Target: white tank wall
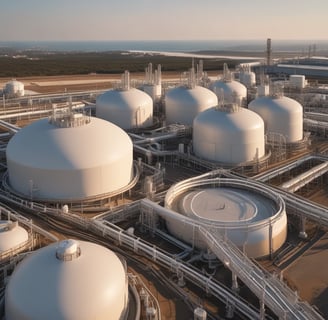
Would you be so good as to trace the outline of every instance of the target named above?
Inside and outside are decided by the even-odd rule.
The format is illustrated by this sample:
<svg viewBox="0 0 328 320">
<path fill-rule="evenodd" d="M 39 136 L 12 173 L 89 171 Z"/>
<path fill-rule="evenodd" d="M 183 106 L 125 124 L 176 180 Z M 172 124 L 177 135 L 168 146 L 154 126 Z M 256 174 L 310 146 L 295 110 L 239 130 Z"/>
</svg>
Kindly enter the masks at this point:
<svg viewBox="0 0 328 320">
<path fill-rule="evenodd" d="M 161 98 L 162 92 L 162 88 L 161 84 L 157 85 L 150 85 L 145 84 L 143 87 L 144 92 L 148 94 L 153 100 L 154 101 L 155 101 Z"/>
<path fill-rule="evenodd" d="M 255 85 L 256 83 L 256 77 L 254 72 L 241 72 L 240 75 L 240 82 L 248 88 L 249 88 Z"/>
<path fill-rule="evenodd" d="M 240 98 L 242 100 L 247 98 L 247 89 L 244 85 L 237 81 L 233 80 L 231 81 L 217 80 L 211 84 L 210 89 L 217 95 L 219 99 L 222 98 L 222 91 L 223 93 L 224 101 L 227 103 L 231 103 L 235 102 L 236 96 Z"/>
<path fill-rule="evenodd" d="M 148 94 L 138 89 L 133 88 L 128 90 L 109 90 L 98 97 L 96 101 L 96 115 L 97 117 L 111 122 L 117 125 L 123 129 L 144 128 L 153 125 L 153 100 Z"/>
<path fill-rule="evenodd" d="M 287 217 L 285 213 L 281 218 L 273 223 L 270 231 L 269 223 L 267 226 L 242 226 L 233 228 L 223 227 L 217 227 L 204 224 L 204 228 L 210 228 L 222 236 L 226 234 L 228 239 L 232 241 L 240 250 L 244 250 L 248 257 L 253 257 L 255 258 L 268 256 L 270 253 L 270 245 L 269 236 L 271 231 L 272 238 L 273 252 L 277 251 L 286 241 L 287 233 Z M 207 245 L 202 240 L 196 236 L 191 227 L 186 224 L 179 223 L 175 220 L 168 218 L 166 221 L 166 226 L 170 233 L 179 239 L 193 245 L 199 249 L 206 249 Z"/>
<path fill-rule="evenodd" d="M 260 97 L 254 100 L 249 104 L 248 108 L 257 113 L 263 118 L 266 132 L 280 133 L 286 137 L 286 142 L 290 143 L 299 141 L 303 139 L 303 109 L 300 103 L 290 98 L 284 96 L 276 98 L 271 96 L 264 97 Z"/>
<path fill-rule="evenodd" d="M 218 100 L 215 94 L 210 90 L 200 86 L 195 86 L 194 88 L 190 88 L 183 86 L 179 86 L 168 91 L 165 96 L 165 103 L 166 123 L 169 124 L 178 123 L 188 125 L 192 125 L 193 121 L 197 114 L 213 106 L 217 105 Z"/>
<path fill-rule="evenodd" d="M 22 245 L 28 241 L 28 233 L 23 227 L 19 226 L 17 222 L 7 221 L 0 221 L 0 253 L 1 253 L 19 246 Z"/>
<path fill-rule="evenodd" d="M 9 141 L 6 152 L 9 177 L 9 182 L 14 190 L 30 198 L 33 187 L 33 199 L 52 199 L 65 200 L 85 198 L 112 192 L 128 185 L 133 176 L 133 148 L 131 140 L 125 132 L 114 124 L 95 118 L 91 118 L 91 122 L 79 127 L 59 128 L 49 123 L 48 119 L 39 120 L 22 129 Z"/>
<path fill-rule="evenodd" d="M 204 226 L 207 229 L 211 229 L 211 232 L 216 232 L 222 236 L 225 236 L 250 257 L 258 258 L 267 256 L 276 251 L 285 243 L 287 235 L 287 217 L 283 200 L 276 195 L 263 193 L 262 189 L 254 189 L 250 184 L 245 187 L 244 181 L 240 181 L 234 184 L 235 187 L 251 190 L 273 200 L 276 204 L 274 214 L 267 218 L 254 221 L 218 222 L 214 220 L 205 220 L 200 217 L 194 217 L 195 224 Z M 166 225 L 169 232 L 177 238 L 200 249 L 207 249 L 206 243 L 198 237 L 197 232 L 194 232 L 193 227 L 186 223 L 183 223 L 183 216 L 181 213 L 172 211 L 172 214 L 165 216 Z M 183 181 L 176 184 L 169 189 L 165 198 L 165 207 L 171 210 L 175 210 L 179 211 L 177 199 L 182 193 L 188 190 L 194 190 L 207 182 L 199 182 L 195 180 L 192 183 L 188 182 L 188 187 L 184 186 L 185 182 Z M 233 183 L 227 179 L 218 179 L 217 184 L 229 188 Z M 261 212 L 257 212 L 257 216 L 261 216 Z M 261 211 L 263 208 L 256 208 Z"/>
<path fill-rule="evenodd" d="M 264 156 L 265 152 L 264 123 L 262 119 L 255 113 L 244 108 L 240 108 L 235 112 L 231 112 L 223 111 L 215 107 L 201 113 L 194 119 L 193 126 L 193 150 L 196 156 L 207 160 L 233 164 L 236 164 L 253 160 Z"/>
<path fill-rule="evenodd" d="M 27 320 L 42 320 L 46 319 L 53 320 L 67 319 L 74 320 L 88 320 L 93 319 L 106 320 L 110 319 L 117 320 L 122 319 L 127 307 L 128 297 L 128 284 L 125 269 L 122 263 L 114 253 L 106 248 L 89 242 L 79 241 L 81 255 L 65 262 L 57 258 L 56 253 L 61 244 L 56 243 L 38 250 L 27 257 L 16 267 L 7 285 L 5 295 L 5 319 L 10 320 L 22 319 Z"/>
</svg>

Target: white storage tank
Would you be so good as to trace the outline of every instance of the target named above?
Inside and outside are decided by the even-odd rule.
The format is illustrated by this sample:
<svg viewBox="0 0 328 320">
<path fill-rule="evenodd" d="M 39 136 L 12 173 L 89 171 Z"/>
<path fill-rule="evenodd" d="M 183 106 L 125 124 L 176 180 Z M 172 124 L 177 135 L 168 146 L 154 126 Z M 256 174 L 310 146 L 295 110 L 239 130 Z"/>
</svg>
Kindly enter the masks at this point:
<svg viewBox="0 0 328 320">
<path fill-rule="evenodd" d="M 305 88 L 307 82 L 304 75 L 290 75 L 289 79 L 290 85 L 290 86 L 294 88 L 301 89 Z"/>
<path fill-rule="evenodd" d="M 10 320 L 24 319 L 29 320 L 62 320 L 66 319 L 75 320 L 88 320 L 93 319 L 106 320 L 111 319 L 115 320 L 126 319 L 128 300 L 128 284 L 125 265 L 121 261 L 113 252 L 104 247 L 90 242 L 72 240 L 68 239 L 48 246 L 38 250 L 27 257 L 17 266 L 9 280 L 5 293 L 5 319 Z"/>
<path fill-rule="evenodd" d="M 303 139 L 303 108 L 301 104 L 295 100 L 284 96 L 281 94 L 272 94 L 274 95 L 259 97 L 249 103 L 248 108 L 261 116 L 264 120 L 266 133 L 270 132 L 282 134 L 286 139 L 287 144 L 300 141 Z"/>
<path fill-rule="evenodd" d="M 206 88 L 200 86 L 194 85 L 196 86 L 179 86 L 168 91 L 165 96 L 165 105 L 166 123 L 169 124 L 178 123 L 188 125 L 192 125 L 194 118 L 201 112 L 205 110 L 218 104 L 218 100 L 216 95 L 210 90 Z"/>
<path fill-rule="evenodd" d="M 175 214 L 166 215 L 165 219 L 168 231 L 177 238 L 186 242 L 200 249 L 206 250 L 207 245 L 195 230 L 193 226 L 184 222 L 184 216 L 194 220 L 195 225 L 202 226 L 213 234 L 217 234 L 226 237 L 236 245 L 242 251 L 250 257 L 258 258 L 267 256 L 275 252 L 284 244 L 287 234 L 287 217 L 284 203 L 281 197 L 270 190 L 267 190 L 255 182 L 245 182 L 245 180 L 239 179 L 213 178 L 209 179 L 205 177 L 201 179 L 189 179 L 173 185 L 168 191 L 165 198 L 165 207 L 175 212 Z"/>
<path fill-rule="evenodd" d="M 15 97 L 19 97 L 24 96 L 25 92 L 23 83 L 14 79 L 13 80 L 5 84 L 4 90 L 3 91 L 6 96 L 10 98 Z"/>
<path fill-rule="evenodd" d="M 251 111 L 233 104 L 227 104 L 211 108 L 201 113 L 194 119 L 193 126 L 193 150 L 196 156 L 207 160 L 231 164 L 237 164 L 259 159 L 265 155 L 265 147 L 264 124 L 262 118 L 255 113 Z"/>
<path fill-rule="evenodd" d="M 256 83 L 256 77 L 254 72 L 242 72 L 240 75 L 240 82 L 248 88 L 249 88 L 253 87 Z"/>
<path fill-rule="evenodd" d="M 96 115 L 97 117 L 111 122 L 125 130 L 136 128 L 145 128 L 153 125 L 153 100 L 147 93 L 135 88 L 130 88 L 129 78 L 129 74 L 125 73 L 122 82 L 122 88 L 107 91 L 98 97 L 96 101 Z"/>
<path fill-rule="evenodd" d="M 229 103 L 234 103 L 237 101 L 243 102 L 247 97 L 247 89 L 244 85 L 237 81 L 233 80 L 225 80 L 221 79 L 223 80 L 218 80 L 212 83 L 210 87 L 211 90 L 217 95 L 219 100 L 224 100 L 224 102 Z"/>
<path fill-rule="evenodd" d="M 24 227 L 19 226 L 17 221 L 14 222 L 9 220 L 5 220 L 7 221 L 0 221 L 0 253 L 3 253 L 9 250 L 15 249 L 26 244 L 29 238 L 28 232 L 23 228 Z"/>
<path fill-rule="evenodd" d="M 154 102 L 159 100 L 160 99 L 162 94 L 161 73 L 161 65 L 158 65 L 156 70 L 153 73 L 153 68 L 152 63 L 149 63 L 147 68 L 145 70 L 145 83 L 143 86 L 143 91 L 147 93 L 152 99 Z"/>
<path fill-rule="evenodd" d="M 9 184 L 13 190 L 26 198 L 40 200 L 60 200 L 72 202 L 112 193 L 125 187 L 130 183 L 133 177 L 133 148 L 131 139 L 121 128 L 105 120 L 58 110 L 48 119 L 41 119 L 23 128 L 15 134 L 8 144 L 6 151 L 9 180 Z"/>
<path fill-rule="evenodd" d="M 252 72 L 249 64 L 244 64 L 242 65 L 241 65 L 239 73 L 239 81 L 243 84 L 248 88 L 249 88 L 253 87 L 256 83 L 256 76 L 254 72 Z"/>
</svg>

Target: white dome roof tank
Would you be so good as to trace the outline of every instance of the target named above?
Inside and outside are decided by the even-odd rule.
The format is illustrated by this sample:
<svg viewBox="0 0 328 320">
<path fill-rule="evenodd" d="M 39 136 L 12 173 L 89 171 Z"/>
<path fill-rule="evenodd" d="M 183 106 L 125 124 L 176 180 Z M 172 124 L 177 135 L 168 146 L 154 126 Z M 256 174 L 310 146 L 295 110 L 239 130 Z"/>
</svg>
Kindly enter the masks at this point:
<svg viewBox="0 0 328 320">
<path fill-rule="evenodd" d="M 114 253 L 106 248 L 93 243 L 68 239 L 48 246 L 38 250 L 26 258 L 17 266 L 8 283 L 5 294 L 5 315 L 7 320 L 25 319 L 30 320 L 41 320 L 45 319 L 54 320 L 66 319 L 75 320 L 84 320 L 95 319 L 104 320 L 111 319 L 115 320 L 124 319 L 127 312 L 128 296 L 128 283 L 126 273 L 126 267 Z"/>
<path fill-rule="evenodd" d="M 194 76 L 194 72 L 192 68 L 188 75 L 188 80 L 187 84 L 179 86 L 168 91 L 165 96 L 165 103 L 166 123 L 169 124 L 178 123 L 188 125 L 192 125 L 194 118 L 201 112 L 218 104 L 218 100 L 215 94 L 210 90 L 206 88 L 196 85 L 196 80 Z"/>
<path fill-rule="evenodd" d="M 303 108 L 301 104 L 295 100 L 288 97 L 283 96 L 282 93 L 275 93 L 268 96 L 259 97 L 249 103 L 248 108 L 261 116 L 265 122 L 266 133 L 270 132 L 282 134 L 286 139 L 287 144 L 299 141 L 303 139 Z"/>
<path fill-rule="evenodd" d="M 110 122 L 80 114 L 74 114 L 69 110 L 55 110 L 51 118 L 38 120 L 18 131 L 9 142 L 6 150 L 9 184 L 14 191 L 26 197 L 41 200 L 78 201 L 114 192 L 129 185 L 133 177 L 133 148 L 131 139 L 122 129 Z"/>
<path fill-rule="evenodd" d="M 265 155 L 265 147 L 264 124 L 263 119 L 254 112 L 238 106 L 235 104 L 227 104 L 208 109 L 201 113 L 194 119 L 193 126 L 193 150 L 196 156 L 207 160 L 231 164 L 238 164 L 259 159 Z"/>
<path fill-rule="evenodd" d="M 0 253 L 13 249 L 25 244 L 28 241 L 29 237 L 28 232 L 23 227 L 19 226 L 17 221 L 3 220 L 4 221 L 0 221 Z"/>
<path fill-rule="evenodd" d="M 145 128 L 153 125 L 153 100 L 148 94 L 138 89 L 130 88 L 130 77 L 128 72 L 126 71 L 123 76 L 122 81 L 122 87 L 118 89 L 110 90 L 99 96 L 96 101 L 96 115 L 97 117 L 111 122 L 125 130 L 136 128 Z"/>
</svg>

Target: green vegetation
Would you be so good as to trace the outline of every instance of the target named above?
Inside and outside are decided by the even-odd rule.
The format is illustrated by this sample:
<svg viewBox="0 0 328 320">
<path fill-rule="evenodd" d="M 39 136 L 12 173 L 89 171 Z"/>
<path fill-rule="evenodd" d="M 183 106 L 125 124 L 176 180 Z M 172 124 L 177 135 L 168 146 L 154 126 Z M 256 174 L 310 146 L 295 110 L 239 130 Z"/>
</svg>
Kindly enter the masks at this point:
<svg viewBox="0 0 328 320">
<path fill-rule="evenodd" d="M 191 58 L 179 57 L 169 57 L 157 55 L 130 54 L 122 52 L 83 53 L 61 53 L 29 52 L 20 52 L 21 57 L 13 57 L 12 55 L 4 56 L 0 56 L 0 77 L 12 77 L 43 76 L 66 75 L 72 75 L 96 73 L 112 74 L 117 73 L 121 73 L 125 70 L 132 72 L 143 72 L 150 61 L 155 67 L 161 63 L 163 71 L 177 71 L 188 70 L 191 66 L 192 62 Z M 213 70 L 222 70 L 223 62 L 228 62 L 230 68 L 241 62 L 236 60 L 210 59 L 204 60 L 204 68 L 206 71 Z"/>
</svg>

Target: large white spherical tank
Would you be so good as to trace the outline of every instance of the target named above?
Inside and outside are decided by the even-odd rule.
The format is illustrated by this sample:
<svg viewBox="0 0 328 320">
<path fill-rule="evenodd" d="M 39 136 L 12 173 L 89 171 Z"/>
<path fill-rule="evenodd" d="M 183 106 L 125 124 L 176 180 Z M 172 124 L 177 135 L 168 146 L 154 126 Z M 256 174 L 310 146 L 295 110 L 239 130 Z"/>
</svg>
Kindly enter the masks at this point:
<svg viewBox="0 0 328 320">
<path fill-rule="evenodd" d="M 144 128 L 153 125 L 153 100 L 148 94 L 138 89 L 133 88 L 128 90 L 109 90 L 98 97 L 96 101 L 96 113 L 97 117 L 111 122 L 126 130 L 134 128 Z"/>
<path fill-rule="evenodd" d="M 0 221 L 0 253 L 2 253 L 8 250 L 16 248 L 22 245 L 28 241 L 28 233 L 23 227 L 19 226 L 17 222 L 7 221 Z"/>
<path fill-rule="evenodd" d="M 168 124 L 179 123 L 187 125 L 192 125 L 194 119 L 197 114 L 213 106 L 217 105 L 218 100 L 215 94 L 210 90 L 200 86 L 196 86 L 191 88 L 184 86 L 179 86 L 168 91 L 165 96 L 165 101 L 166 123 Z"/>
<path fill-rule="evenodd" d="M 110 319 L 117 320 L 122 319 L 126 310 L 128 299 L 128 285 L 125 268 L 119 258 L 110 250 L 94 243 L 72 240 L 66 240 L 47 246 L 33 253 L 22 261 L 15 269 L 7 285 L 5 295 L 5 316 L 7 320 L 23 319 L 28 320 L 59 320 L 63 319 L 78 320 L 88 320 L 93 319 L 106 320 Z"/>
<path fill-rule="evenodd" d="M 17 97 L 24 96 L 25 92 L 24 88 L 24 84 L 22 82 L 15 80 L 13 80 L 5 84 L 4 91 L 5 94 L 10 97 Z"/>
<path fill-rule="evenodd" d="M 244 85 L 237 81 L 234 80 L 230 81 L 218 80 L 211 84 L 210 89 L 220 98 L 221 98 L 223 93 L 223 95 L 224 101 L 228 103 L 232 103 L 236 102 L 236 98 L 242 100 L 247 98 L 247 89 Z"/>
<path fill-rule="evenodd" d="M 173 211 L 165 216 L 166 226 L 169 232 L 177 238 L 200 249 L 208 248 L 206 241 L 199 235 L 194 226 L 200 226 L 209 231 L 215 236 L 216 234 L 226 237 L 250 257 L 264 257 L 276 251 L 284 244 L 287 234 L 287 217 L 283 200 L 273 193 L 254 183 L 245 184 L 244 180 L 218 178 L 212 179 L 210 183 L 205 179 L 200 181 L 196 180 L 181 182 L 171 187 L 168 191 L 165 198 L 165 207 Z M 192 220 L 192 224 L 186 222 L 186 217 Z"/>
<path fill-rule="evenodd" d="M 303 139 L 303 109 L 300 103 L 293 99 L 284 96 L 280 97 L 264 96 L 266 97 L 260 97 L 254 100 L 249 104 L 248 108 L 257 113 L 263 118 L 265 124 L 266 132 L 280 133 L 286 137 L 286 142 L 290 143 L 299 141 Z"/>
<path fill-rule="evenodd" d="M 131 181 L 133 176 L 133 148 L 131 139 L 122 129 L 111 123 L 101 119 L 91 117 L 89 122 L 83 125 L 74 127 L 60 127 L 46 119 L 39 120 L 19 130 L 9 142 L 6 151 L 9 182 L 12 188 L 17 192 L 34 199 L 49 199 L 66 200 L 83 199 L 108 193 L 113 192 L 128 185 Z"/>
<path fill-rule="evenodd" d="M 232 164 L 236 164 L 253 160 L 263 157 L 265 153 L 265 147 L 264 124 L 263 120 L 255 112 L 239 107 L 234 111 L 217 107 L 215 107 L 204 111 L 195 118 L 193 124 L 193 150 L 196 156 L 208 160 Z"/>
</svg>

